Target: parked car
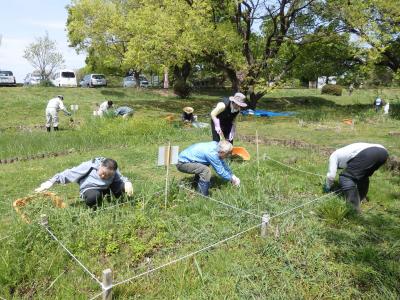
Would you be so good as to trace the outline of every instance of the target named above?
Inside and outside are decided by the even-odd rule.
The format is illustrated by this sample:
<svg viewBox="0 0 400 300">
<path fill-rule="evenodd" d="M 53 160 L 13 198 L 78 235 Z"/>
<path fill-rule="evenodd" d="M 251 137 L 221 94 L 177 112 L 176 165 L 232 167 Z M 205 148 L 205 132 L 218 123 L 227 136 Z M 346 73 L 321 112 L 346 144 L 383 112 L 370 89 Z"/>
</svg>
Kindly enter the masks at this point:
<svg viewBox="0 0 400 300">
<path fill-rule="evenodd" d="M 36 85 L 40 84 L 41 80 L 43 79 L 41 75 L 40 74 L 32 73 L 28 73 L 24 79 L 24 85 L 28 86 L 31 85 Z"/>
<path fill-rule="evenodd" d="M 123 87 L 135 87 L 138 85 L 134 76 L 128 76 L 123 78 Z M 140 75 L 139 78 L 139 87 L 146 88 L 149 86 L 149 83 L 146 77 L 142 75 Z"/>
<path fill-rule="evenodd" d="M 0 69 L 0 86 L 16 86 L 16 80 L 12 72 L 10 71 L 1 71 Z"/>
<path fill-rule="evenodd" d="M 75 73 L 73 70 L 65 69 L 55 72 L 51 79 L 50 79 L 53 85 L 57 87 L 77 87 L 77 81 Z"/>
<path fill-rule="evenodd" d="M 107 86 L 107 81 L 104 75 L 102 74 L 87 74 L 89 75 L 85 75 L 81 81 L 79 83 L 81 87 L 94 87 Z"/>
</svg>

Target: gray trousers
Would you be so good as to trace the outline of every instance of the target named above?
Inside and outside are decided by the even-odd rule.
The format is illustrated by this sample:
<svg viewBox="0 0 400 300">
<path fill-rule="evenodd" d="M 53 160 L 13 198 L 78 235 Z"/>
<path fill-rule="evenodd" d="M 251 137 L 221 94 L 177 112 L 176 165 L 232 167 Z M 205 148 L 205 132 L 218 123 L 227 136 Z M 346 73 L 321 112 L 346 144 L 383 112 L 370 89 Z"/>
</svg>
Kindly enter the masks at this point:
<svg viewBox="0 0 400 300">
<path fill-rule="evenodd" d="M 200 180 L 206 182 L 210 182 L 211 178 L 211 171 L 209 167 L 203 164 L 194 162 L 192 163 L 183 163 L 179 162 L 176 166 L 178 170 L 184 173 L 190 174 L 194 174 L 199 177 Z"/>
<path fill-rule="evenodd" d="M 46 127 L 49 128 L 51 127 L 51 123 L 53 123 L 53 127 L 58 127 L 58 113 L 56 109 L 54 108 L 47 108 L 46 111 Z"/>
</svg>

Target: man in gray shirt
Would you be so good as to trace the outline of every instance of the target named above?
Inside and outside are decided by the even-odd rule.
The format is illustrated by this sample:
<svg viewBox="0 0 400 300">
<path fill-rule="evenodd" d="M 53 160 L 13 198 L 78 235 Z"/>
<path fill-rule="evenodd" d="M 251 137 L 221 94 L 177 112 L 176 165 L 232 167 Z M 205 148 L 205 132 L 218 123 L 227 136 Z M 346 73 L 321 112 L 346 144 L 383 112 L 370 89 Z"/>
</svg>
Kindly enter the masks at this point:
<svg viewBox="0 0 400 300">
<path fill-rule="evenodd" d="M 133 187 L 131 182 L 119 172 L 117 163 L 114 159 L 100 157 L 89 161 L 84 162 L 77 166 L 57 174 L 42 184 L 39 188 L 35 189 L 35 192 L 41 192 L 46 190 L 53 186 L 54 183 L 67 184 L 71 182 L 75 182 L 79 184 L 80 188 L 80 197 L 85 200 L 86 204 L 90 207 L 96 208 L 103 200 L 104 196 L 112 194 L 118 199 L 124 192 L 130 197 L 133 193 Z"/>
</svg>

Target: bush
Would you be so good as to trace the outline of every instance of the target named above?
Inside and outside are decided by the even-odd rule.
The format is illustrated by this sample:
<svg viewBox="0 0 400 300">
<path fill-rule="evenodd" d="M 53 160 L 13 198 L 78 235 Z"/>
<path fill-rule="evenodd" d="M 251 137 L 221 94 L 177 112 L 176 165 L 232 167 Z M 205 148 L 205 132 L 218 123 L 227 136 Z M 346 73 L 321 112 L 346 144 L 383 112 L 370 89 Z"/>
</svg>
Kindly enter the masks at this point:
<svg viewBox="0 0 400 300">
<path fill-rule="evenodd" d="M 54 86 L 52 82 L 50 80 L 46 79 L 47 80 L 41 80 L 40 84 L 39 85 L 39 86 L 44 87 L 52 87 Z"/>
<path fill-rule="evenodd" d="M 342 95 L 342 87 L 338 85 L 328 84 L 327 84 L 322 87 L 321 94 L 327 94 L 331 95 L 340 96 Z"/>
<path fill-rule="evenodd" d="M 189 97 L 192 91 L 192 86 L 188 83 L 184 81 L 180 80 L 175 83 L 173 88 L 176 95 L 181 98 L 184 99 Z"/>
</svg>

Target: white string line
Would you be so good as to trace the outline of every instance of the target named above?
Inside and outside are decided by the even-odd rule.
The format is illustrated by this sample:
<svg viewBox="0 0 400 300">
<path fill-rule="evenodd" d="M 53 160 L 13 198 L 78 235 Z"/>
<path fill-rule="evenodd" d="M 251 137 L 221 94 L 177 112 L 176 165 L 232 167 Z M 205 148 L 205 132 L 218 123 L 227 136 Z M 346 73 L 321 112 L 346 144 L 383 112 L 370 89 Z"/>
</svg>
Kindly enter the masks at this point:
<svg viewBox="0 0 400 300">
<path fill-rule="evenodd" d="M 341 189 L 340 190 L 334 191 L 317 198 L 314 199 L 299 205 L 292 208 L 283 212 L 276 214 L 278 215 L 271 216 L 270 220 L 271 219 L 272 219 L 290 212 L 295 210 L 299 208 L 314 202 L 326 197 L 331 196 L 334 194 L 338 193 Z"/>
<path fill-rule="evenodd" d="M 178 262 L 182 260 L 190 257 L 214 247 L 215 247 L 225 242 L 235 238 L 255 228 L 260 227 L 262 223 L 251 227 L 245 230 L 227 238 L 207 246 L 196 251 L 183 256 L 177 259 L 171 261 L 153 269 L 147 271 L 139 274 L 132 277 L 116 283 L 110 286 L 106 287 L 102 286 L 103 290 L 106 291 L 116 286 L 132 281 L 132 280 L 143 276 L 170 265 Z M 331 195 L 338 192 L 339 190 L 322 196 L 288 210 L 280 213 L 271 217 L 270 220 L 274 218 L 282 215 L 323 198 Z M 103 294 L 102 292 L 89 299 L 93 300 L 97 298 Z"/>
<path fill-rule="evenodd" d="M 104 287 L 103 285 L 103 290 L 105 291 L 110 289 L 116 286 L 132 281 L 132 280 L 154 272 L 158 270 L 178 262 L 210 249 L 235 238 L 262 225 L 262 223 L 256 225 L 246 229 L 229 237 L 202 248 L 171 261 L 157 267 L 124 280 L 111 285 L 112 286 Z M 90 299 L 93 300 L 103 294 L 103 292 L 101 292 Z"/>
<path fill-rule="evenodd" d="M 74 255 L 74 254 L 71 253 L 57 238 L 46 226 L 43 226 L 47 232 L 51 235 L 53 239 L 59 243 L 62 247 L 86 272 L 101 286 L 102 286 L 102 283 L 97 279 L 95 275 L 88 270 Z"/>
<path fill-rule="evenodd" d="M 203 195 L 194 190 L 188 188 L 183 185 L 180 185 L 180 187 L 194 193 L 199 195 L 205 198 L 223 205 L 240 211 L 253 216 L 257 218 L 258 219 L 262 219 L 262 216 L 258 215 L 248 211 L 242 209 L 232 205 L 226 203 L 212 198 L 208 196 Z"/>
<path fill-rule="evenodd" d="M 310 172 L 306 171 L 296 168 L 293 167 L 276 160 L 275 160 L 270 157 L 266 155 L 264 155 L 264 159 L 265 158 L 272 161 L 277 163 L 288 168 L 292 169 L 296 171 L 301 172 L 312 175 L 317 176 L 323 178 L 325 178 L 326 177 L 320 174 Z"/>
</svg>

